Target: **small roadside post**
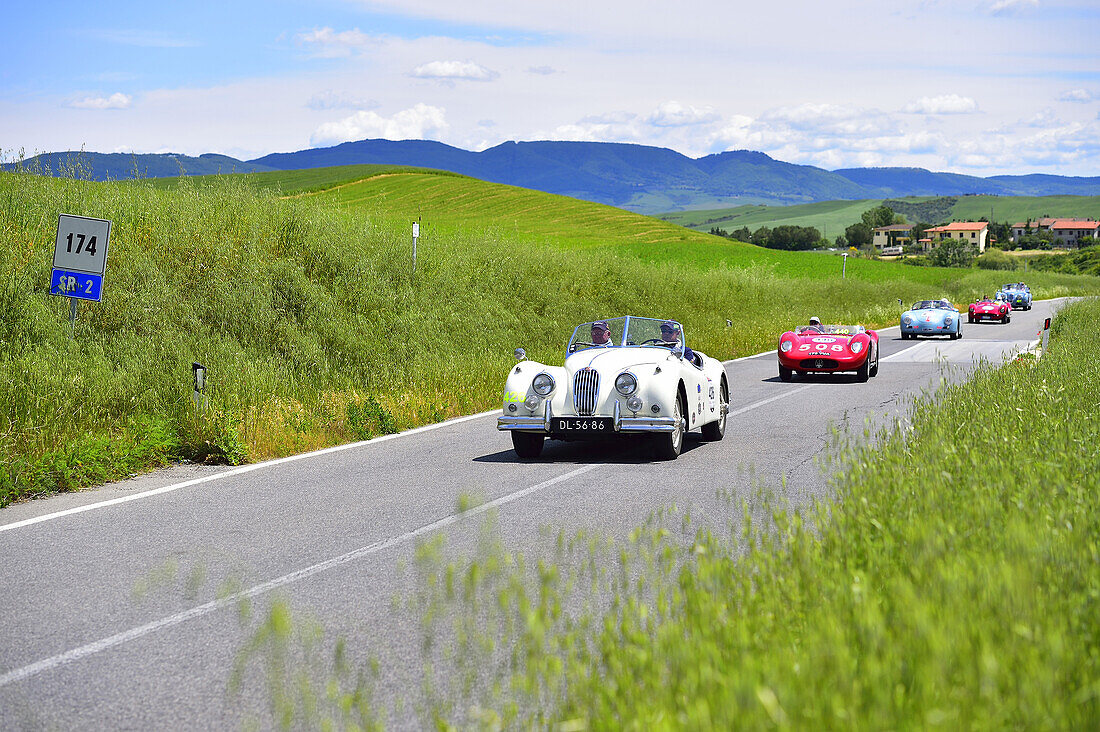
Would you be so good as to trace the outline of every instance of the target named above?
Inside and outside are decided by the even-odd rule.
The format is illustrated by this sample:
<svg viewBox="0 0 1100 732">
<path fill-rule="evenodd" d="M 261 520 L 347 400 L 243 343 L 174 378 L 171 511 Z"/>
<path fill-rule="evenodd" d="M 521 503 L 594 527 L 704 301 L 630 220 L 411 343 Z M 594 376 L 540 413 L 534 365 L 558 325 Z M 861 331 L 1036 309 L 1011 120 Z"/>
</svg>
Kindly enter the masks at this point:
<svg viewBox="0 0 1100 732">
<path fill-rule="evenodd" d="M 848 251 L 841 254 L 842 258 L 843 258 L 842 263 L 842 278 L 846 278 L 846 261 L 849 255 Z"/>
<path fill-rule="evenodd" d="M 59 214 L 50 290 L 50 294 L 70 298 L 70 324 L 75 337 L 75 322 L 78 298 L 100 302 L 102 295 L 102 287 L 105 270 L 111 225 L 112 221 L 66 214 Z"/>
<path fill-rule="evenodd" d="M 1042 333 L 1042 347 L 1044 352 L 1046 350 L 1049 338 L 1049 332 L 1051 325 L 1052 319 L 1051 317 L 1047 317 L 1044 322 L 1044 325 Z"/>
<path fill-rule="evenodd" d="M 192 364 L 194 392 L 193 396 L 195 403 L 197 409 L 202 410 L 205 406 L 206 401 L 205 396 L 206 368 L 201 363 L 193 362 Z"/>
<path fill-rule="evenodd" d="M 417 251 L 417 242 L 420 235 L 420 224 L 419 220 L 412 222 L 412 235 L 413 239 L 412 256 L 412 273 L 415 277 Z"/>
</svg>

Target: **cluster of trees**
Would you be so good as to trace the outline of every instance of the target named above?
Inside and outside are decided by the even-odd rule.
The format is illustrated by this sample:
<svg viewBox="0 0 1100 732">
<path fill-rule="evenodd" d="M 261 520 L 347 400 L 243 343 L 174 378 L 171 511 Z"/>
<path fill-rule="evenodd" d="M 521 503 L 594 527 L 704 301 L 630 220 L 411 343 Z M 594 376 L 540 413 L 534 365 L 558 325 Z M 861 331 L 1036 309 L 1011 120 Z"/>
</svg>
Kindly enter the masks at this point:
<svg viewBox="0 0 1100 732">
<path fill-rule="evenodd" d="M 844 235 L 849 246 L 858 247 L 869 246 L 872 242 L 874 228 L 896 224 L 905 223 L 905 218 L 883 204 L 861 213 L 861 221 L 846 227 Z"/>
<path fill-rule="evenodd" d="M 805 227 L 790 225 L 780 225 L 773 229 L 763 226 L 752 232 L 745 226 L 728 233 L 716 227 L 711 229 L 710 233 L 750 243 L 767 248 L 791 251 L 802 251 L 820 248 L 826 248 L 831 245 L 823 238 L 819 230 L 814 227 Z"/>
</svg>

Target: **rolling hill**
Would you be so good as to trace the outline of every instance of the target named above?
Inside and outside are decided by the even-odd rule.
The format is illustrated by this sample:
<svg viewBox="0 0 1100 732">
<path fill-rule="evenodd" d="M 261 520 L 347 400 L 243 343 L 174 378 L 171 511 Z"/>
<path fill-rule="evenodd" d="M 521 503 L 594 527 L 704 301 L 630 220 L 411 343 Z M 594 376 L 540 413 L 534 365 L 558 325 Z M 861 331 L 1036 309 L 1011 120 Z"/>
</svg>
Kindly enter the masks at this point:
<svg viewBox="0 0 1100 732">
<path fill-rule="evenodd" d="M 648 214 L 679 210 L 710 209 L 749 204 L 785 205 L 845 199 L 851 200 L 930 195 L 1100 195 L 1100 177 L 1085 178 L 1044 175 L 999 176 L 984 178 L 912 168 L 867 168 L 830 170 L 778 161 L 761 152 L 738 150 L 691 158 L 670 149 L 623 143 L 546 141 L 506 142 L 476 153 L 433 141 L 368 139 L 327 147 L 272 154 L 246 161 L 212 153 L 193 157 L 174 154 L 138 155 L 73 152 L 49 153 L 2 166 L 8 171 L 20 165 L 52 175 L 98 180 L 306 169 L 350 165 L 412 166 L 450 171 L 487 181 L 559 194 Z"/>
</svg>

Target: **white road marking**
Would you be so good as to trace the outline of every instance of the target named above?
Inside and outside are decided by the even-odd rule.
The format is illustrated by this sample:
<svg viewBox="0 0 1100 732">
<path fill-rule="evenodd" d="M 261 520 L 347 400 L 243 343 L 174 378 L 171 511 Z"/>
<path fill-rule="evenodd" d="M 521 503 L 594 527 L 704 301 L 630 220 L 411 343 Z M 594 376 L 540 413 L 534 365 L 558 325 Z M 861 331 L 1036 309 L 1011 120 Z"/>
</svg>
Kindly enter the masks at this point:
<svg viewBox="0 0 1100 732">
<path fill-rule="evenodd" d="M 268 461 L 247 465 L 220 473 L 113 499 L 68 509 L 23 520 L 0 526 L 2 532 L 67 516 L 155 496 L 196 485 L 287 463 L 337 452 L 375 444 L 421 433 L 499 413 L 499 409 L 465 416 L 408 430 L 403 432 L 380 436 L 369 440 L 350 443 Z"/>
<path fill-rule="evenodd" d="M 807 384 L 800 387 L 788 390 L 776 395 L 753 403 L 744 407 L 728 412 L 727 418 L 747 412 L 772 402 L 791 396 L 811 388 L 816 384 Z"/>
<path fill-rule="evenodd" d="M 339 556 L 285 575 L 234 594 L 145 624 L 8 672 L 0 676 L 0 688 L 7 685 L 142 637 L 149 634 L 217 611 L 242 600 L 252 598 L 289 584 L 327 571 L 366 556 L 377 553 L 446 527 L 463 519 L 472 517 L 593 470 L 599 465 L 590 464 L 470 509 L 460 514 L 453 514 L 437 521 L 401 535 L 373 543 Z"/>
</svg>

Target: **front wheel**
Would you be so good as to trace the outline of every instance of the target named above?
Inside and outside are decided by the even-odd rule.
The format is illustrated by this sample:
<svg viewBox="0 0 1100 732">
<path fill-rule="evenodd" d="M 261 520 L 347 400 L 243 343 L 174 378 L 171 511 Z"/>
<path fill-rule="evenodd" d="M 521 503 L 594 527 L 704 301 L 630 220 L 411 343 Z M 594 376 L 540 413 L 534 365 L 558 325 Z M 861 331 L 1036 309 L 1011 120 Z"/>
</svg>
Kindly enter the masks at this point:
<svg viewBox="0 0 1100 732">
<path fill-rule="evenodd" d="M 858 368 L 856 372 L 857 380 L 860 382 L 867 382 L 870 375 L 869 364 L 870 360 L 868 357 Z"/>
<path fill-rule="evenodd" d="M 720 389 L 720 402 L 718 407 L 720 412 L 720 416 L 716 421 L 705 424 L 702 428 L 702 434 L 704 438 L 709 441 L 718 441 L 722 439 L 725 431 L 729 401 L 729 393 L 726 380 L 722 377 Z"/>
<path fill-rule="evenodd" d="M 787 382 L 792 381 L 793 375 L 793 369 L 787 368 L 780 364 L 779 367 L 779 376 L 782 381 Z"/>
<path fill-rule="evenodd" d="M 675 421 L 675 429 L 671 432 L 657 434 L 657 455 L 660 460 L 674 460 L 681 454 L 683 438 L 685 431 L 683 398 L 678 394 L 674 404 L 673 417 Z"/>
<path fill-rule="evenodd" d="M 514 450 L 520 458 L 527 459 L 537 458 L 540 454 L 544 443 L 545 435 L 540 433 L 535 433 L 516 431 L 512 431 L 511 434 Z"/>
</svg>

